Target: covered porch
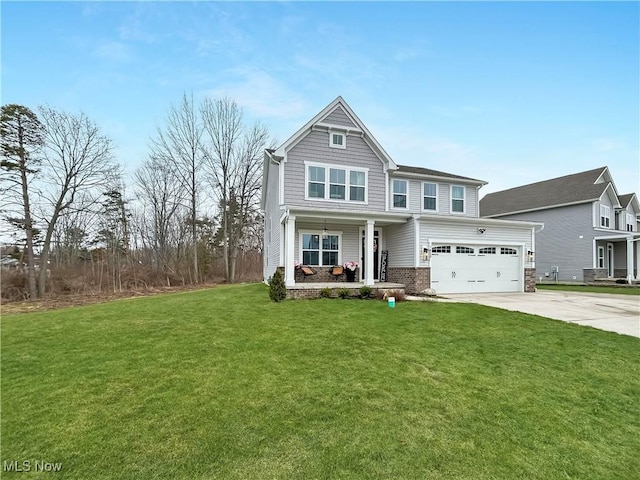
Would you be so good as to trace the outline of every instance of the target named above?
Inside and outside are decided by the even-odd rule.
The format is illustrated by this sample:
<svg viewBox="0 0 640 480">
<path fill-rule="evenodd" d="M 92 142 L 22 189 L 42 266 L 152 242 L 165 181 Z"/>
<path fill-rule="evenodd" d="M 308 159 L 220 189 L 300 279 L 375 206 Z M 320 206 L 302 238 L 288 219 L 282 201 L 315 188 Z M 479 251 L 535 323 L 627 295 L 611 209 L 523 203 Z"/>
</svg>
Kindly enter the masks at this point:
<svg viewBox="0 0 640 480">
<path fill-rule="evenodd" d="M 386 269 L 381 252 L 386 251 L 386 231 L 394 226 L 407 223 L 411 215 L 385 212 L 381 213 L 357 212 L 352 211 L 301 209 L 290 208 L 283 213 L 281 220 L 281 256 L 283 260 L 285 285 L 290 290 L 320 290 L 324 288 L 339 288 L 358 289 L 363 286 L 379 289 L 405 288 L 403 284 L 387 282 Z M 348 282 L 346 274 L 333 275 L 333 266 L 344 266 L 346 263 L 355 267 L 355 282 Z M 310 267 L 312 272 L 307 271 L 303 272 L 302 266 Z"/>
<path fill-rule="evenodd" d="M 636 232 L 630 232 L 625 234 L 601 236 L 594 238 L 594 266 L 596 271 L 595 280 L 604 278 L 613 279 L 626 279 L 629 283 L 640 279 L 640 272 L 638 264 L 640 259 L 640 233 Z"/>
</svg>

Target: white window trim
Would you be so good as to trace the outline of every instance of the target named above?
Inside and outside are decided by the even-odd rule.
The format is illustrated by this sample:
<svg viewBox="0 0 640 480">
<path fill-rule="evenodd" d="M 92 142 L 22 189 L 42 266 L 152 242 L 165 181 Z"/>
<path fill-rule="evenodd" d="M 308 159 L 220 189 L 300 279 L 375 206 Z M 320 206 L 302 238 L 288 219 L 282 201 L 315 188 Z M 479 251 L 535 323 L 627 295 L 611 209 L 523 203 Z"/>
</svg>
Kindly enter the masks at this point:
<svg viewBox="0 0 640 480">
<path fill-rule="evenodd" d="M 319 257 L 320 265 L 315 265 L 313 266 L 324 267 L 335 266 L 333 265 L 322 265 L 322 255 L 323 251 L 322 246 L 322 241 L 323 231 L 303 230 L 299 231 L 298 248 L 299 251 L 298 260 L 302 265 L 303 261 L 303 235 L 307 234 L 312 235 L 319 235 Z M 332 236 L 338 236 L 338 260 L 337 265 L 342 265 L 342 256 L 343 250 L 342 231 L 327 231 L 327 235 Z"/>
<path fill-rule="evenodd" d="M 390 204 L 392 209 L 397 210 L 409 210 L 409 181 L 404 179 L 392 178 L 391 185 L 391 200 Z M 405 207 L 398 207 L 394 206 L 394 195 L 405 195 L 406 197 Z M 399 193 L 395 193 L 394 186 L 396 181 L 403 182 L 406 184 L 406 194 Z"/>
<path fill-rule="evenodd" d="M 304 191 L 304 196 L 305 200 L 314 201 L 329 202 L 348 203 L 358 205 L 368 204 L 368 175 L 369 169 L 365 167 L 351 167 L 335 164 L 328 164 L 310 161 L 304 161 L 305 176 Z M 310 166 L 325 168 L 325 187 L 324 198 L 312 197 L 308 197 L 309 169 Z M 330 199 L 330 170 L 331 168 L 336 169 L 345 170 L 345 185 L 346 189 L 345 193 L 346 199 Z M 364 192 L 364 201 L 350 200 L 350 173 L 353 171 L 364 173 L 365 177 Z"/>
<path fill-rule="evenodd" d="M 611 217 L 610 213 L 611 211 L 609 206 L 601 204 L 600 207 L 600 212 L 599 221 L 598 223 L 600 228 L 611 228 Z M 603 218 L 609 219 L 608 220 L 608 224 L 610 225 L 603 225 Z"/>
<path fill-rule="evenodd" d="M 467 208 L 466 191 L 466 187 L 463 185 L 453 185 L 453 183 L 450 187 L 450 213 L 453 215 L 461 215 L 466 214 Z M 462 212 L 458 212 L 453 210 L 453 200 L 454 202 L 453 193 L 453 189 L 457 187 L 463 189 L 463 198 L 461 199 L 463 202 L 463 208 Z M 460 200 L 459 198 L 454 200 Z"/>
<path fill-rule="evenodd" d="M 631 232 L 635 231 L 634 225 L 635 221 L 634 215 L 627 212 L 626 211 L 625 220 L 625 231 L 632 231 Z M 631 229 L 629 230 L 629 226 L 631 226 Z"/>
<path fill-rule="evenodd" d="M 346 143 L 347 137 L 346 133 L 329 130 L 329 146 L 332 148 L 342 149 L 346 149 Z M 342 139 L 342 144 L 337 144 L 333 142 L 333 137 L 334 135 L 338 135 L 343 138 Z"/>
<path fill-rule="evenodd" d="M 603 269 L 604 269 L 606 264 L 605 259 L 605 247 L 603 246 L 597 246 L 597 251 L 596 268 Z"/>
<path fill-rule="evenodd" d="M 439 209 L 438 203 L 439 193 L 439 184 L 435 182 L 422 182 L 421 189 L 422 194 L 421 209 L 423 212 L 438 213 Z M 430 184 L 435 185 L 436 189 L 435 196 L 435 203 L 436 208 L 433 210 L 424 208 L 424 199 L 428 197 L 424 194 L 424 185 L 426 184 Z M 429 198 L 431 198 L 430 195 Z"/>
</svg>

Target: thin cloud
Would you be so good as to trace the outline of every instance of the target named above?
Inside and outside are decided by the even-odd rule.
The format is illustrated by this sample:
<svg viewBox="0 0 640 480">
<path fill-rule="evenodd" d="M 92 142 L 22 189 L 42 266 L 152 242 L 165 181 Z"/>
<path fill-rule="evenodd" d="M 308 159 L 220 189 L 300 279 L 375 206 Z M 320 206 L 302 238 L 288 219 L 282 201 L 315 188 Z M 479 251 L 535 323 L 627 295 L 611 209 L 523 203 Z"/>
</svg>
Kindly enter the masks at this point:
<svg viewBox="0 0 640 480">
<path fill-rule="evenodd" d="M 96 48 L 95 53 L 98 57 L 119 63 L 129 63 L 132 59 L 132 55 L 129 47 L 123 43 L 114 41 L 108 41 L 102 43 Z"/>
</svg>

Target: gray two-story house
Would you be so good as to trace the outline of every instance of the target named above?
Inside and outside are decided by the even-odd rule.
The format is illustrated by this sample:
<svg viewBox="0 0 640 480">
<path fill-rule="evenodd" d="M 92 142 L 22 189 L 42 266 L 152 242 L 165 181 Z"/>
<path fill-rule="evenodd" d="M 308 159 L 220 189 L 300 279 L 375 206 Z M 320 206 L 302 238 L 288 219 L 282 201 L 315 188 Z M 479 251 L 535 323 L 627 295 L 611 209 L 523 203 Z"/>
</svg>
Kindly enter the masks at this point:
<svg viewBox="0 0 640 480">
<path fill-rule="evenodd" d="M 416 167 L 397 165 L 344 100 L 339 96 L 275 150 L 265 151 L 264 159 L 262 207 L 264 214 L 264 280 L 270 278 L 279 267 L 283 270 L 286 286 L 291 289 L 302 282 L 310 289 L 314 283 L 345 280 L 331 275 L 332 267 L 350 262 L 357 264 L 356 280 L 365 285 L 374 286 L 380 282 L 395 282 L 403 285 L 409 294 L 432 288 L 438 293 L 469 292 L 511 292 L 534 291 L 534 268 L 535 232 L 543 227 L 540 223 L 479 218 L 479 190 L 486 182 L 472 178 Z M 310 266 L 315 274 L 308 278 L 300 274 L 300 265 Z"/>
<path fill-rule="evenodd" d="M 536 275 L 539 280 L 551 280 L 575 282 L 591 282 L 596 278 L 617 278 L 629 281 L 639 278 L 638 263 L 640 256 L 640 235 L 637 230 L 640 207 L 636 194 L 618 195 L 608 167 L 594 169 L 489 194 L 480 201 L 482 217 L 544 222 L 544 230 L 536 236 Z"/>
</svg>

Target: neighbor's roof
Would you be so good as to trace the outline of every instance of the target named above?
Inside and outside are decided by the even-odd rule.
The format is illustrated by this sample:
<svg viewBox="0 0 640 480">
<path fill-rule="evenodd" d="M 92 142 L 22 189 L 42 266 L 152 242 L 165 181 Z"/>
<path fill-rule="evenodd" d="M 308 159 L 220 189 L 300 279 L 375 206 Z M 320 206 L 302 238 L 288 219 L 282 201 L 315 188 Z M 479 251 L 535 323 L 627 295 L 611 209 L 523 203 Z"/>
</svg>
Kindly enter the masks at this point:
<svg viewBox="0 0 640 480">
<path fill-rule="evenodd" d="M 603 175 L 608 167 L 601 167 L 596 169 L 547 180 L 488 194 L 480 200 L 480 214 L 484 217 L 497 216 L 519 212 L 538 210 L 558 206 L 583 203 L 599 199 L 611 182 L 596 183 Z"/>
<path fill-rule="evenodd" d="M 398 165 L 396 172 L 403 173 L 423 175 L 435 177 L 439 177 L 455 179 L 476 182 L 474 183 L 486 184 L 487 182 L 480 180 L 439 171 L 420 167 L 409 166 L 405 165 Z"/>
</svg>

